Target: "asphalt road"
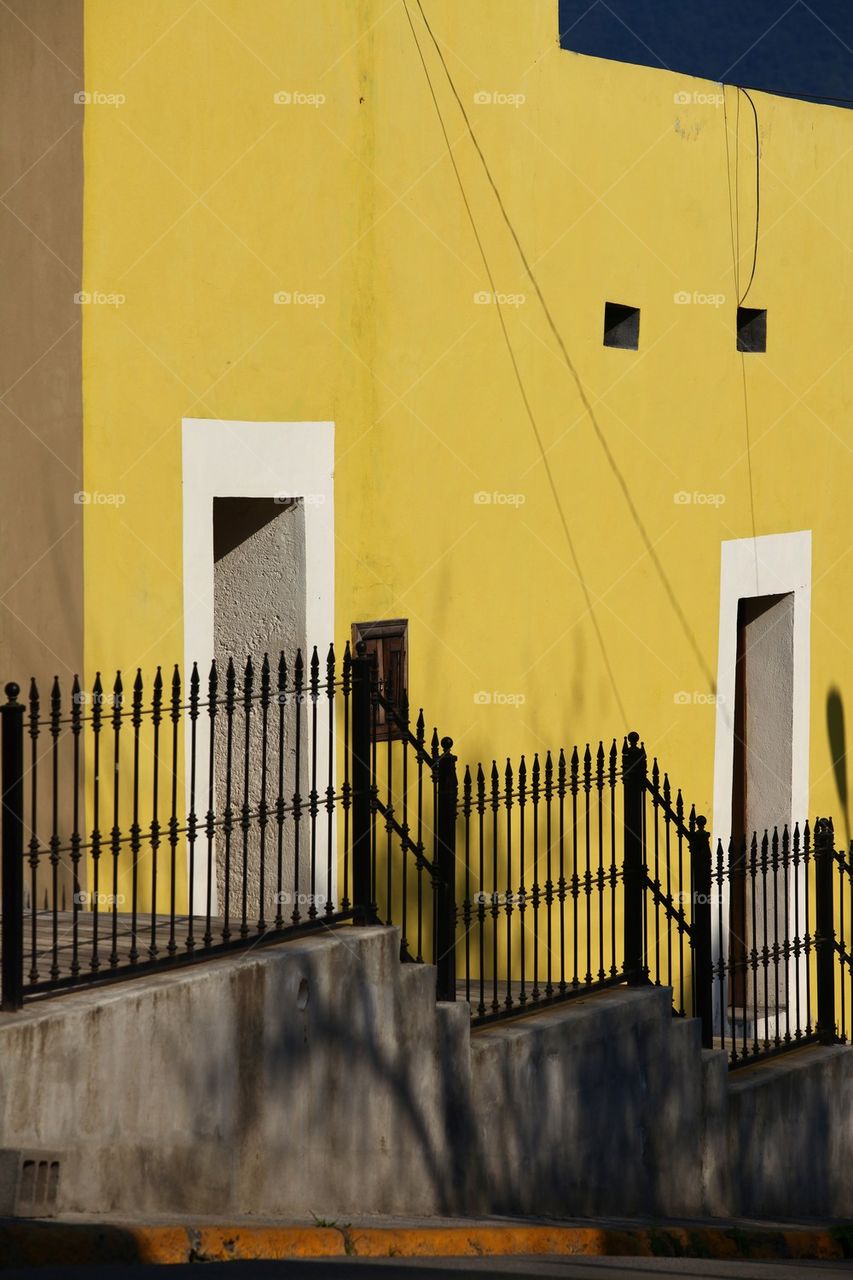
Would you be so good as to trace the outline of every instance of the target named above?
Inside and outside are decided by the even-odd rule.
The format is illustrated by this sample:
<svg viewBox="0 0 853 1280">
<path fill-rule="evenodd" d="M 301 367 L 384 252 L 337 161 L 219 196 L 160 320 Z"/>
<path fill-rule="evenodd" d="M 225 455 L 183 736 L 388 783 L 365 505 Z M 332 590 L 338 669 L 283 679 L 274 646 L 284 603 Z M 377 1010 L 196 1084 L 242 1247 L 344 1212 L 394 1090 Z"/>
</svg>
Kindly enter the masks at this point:
<svg viewBox="0 0 853 1280">
<path fill-rule="evenodd" d="M 277 1262 L 238 1262 L 225 1264 L 224 1280 L 408 1280 L 443 1280 L 474 1275 L 514 1278 L 550 1278 L 554 1280 L 643 1280 L 647 1277 L 665 1277 L 671 1280 L 813 1280 L 820 1275 L 853 1276 L 853 1261 L 837 1262 L 726 1262 L 691 1259 L 583 1258 L 517 1258 L 468 1259 L 355 1259 Z M 78 1267 L 70 1266 L 2 1271 L 2 1276 L 39 1280 L 73 1280 L 84 1277 L 102 1280 L 181 1280 L 185 1277 L 198 1280 L 199 1265 L 159 1266 L 118 1266 Z"/>
</svg>

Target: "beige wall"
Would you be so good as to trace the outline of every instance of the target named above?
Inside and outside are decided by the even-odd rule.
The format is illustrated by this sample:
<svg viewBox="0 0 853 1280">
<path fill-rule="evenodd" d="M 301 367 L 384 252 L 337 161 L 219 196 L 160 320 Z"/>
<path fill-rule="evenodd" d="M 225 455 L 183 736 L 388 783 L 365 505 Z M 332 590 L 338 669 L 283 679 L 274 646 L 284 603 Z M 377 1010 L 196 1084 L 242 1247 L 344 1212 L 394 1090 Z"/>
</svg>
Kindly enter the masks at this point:
<svg viewBox="0 0 853 1280">
<path fill-rule="evenodd" d="M 82 664 L 82 506 L 73 500 L 82 487 L 81 306 L 74 300 L 81 287 L 82 257 L 83 106 L 74 97 L 83 90 L 83 0 L 11 0 L 0 7 L 0 304 L 0 437 L 3 441 L 0 490 L 0 683 L 14 678 L 25 688 L 29 676 L 36 675 L 44 703 L 49 697 L 49 680 L 58 673 L 67 697 L 72 675 Z"/>
</svg>

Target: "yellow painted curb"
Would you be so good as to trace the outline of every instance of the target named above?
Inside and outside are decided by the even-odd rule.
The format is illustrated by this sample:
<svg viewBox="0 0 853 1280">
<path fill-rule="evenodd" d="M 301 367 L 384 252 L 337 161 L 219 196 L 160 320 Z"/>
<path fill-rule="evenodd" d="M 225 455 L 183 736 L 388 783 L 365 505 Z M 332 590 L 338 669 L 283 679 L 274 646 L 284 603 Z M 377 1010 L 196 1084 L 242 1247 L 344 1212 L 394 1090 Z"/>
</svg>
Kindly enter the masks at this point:
<svg viewBox="0 0 853 1280">
<path fill-rule="evenodd" d="M 540 1255 L 681 1257 L 826 1260 L 853 1257 L 853 1227 L 826 1229 L 775 1229 L 723 1227 L 695 1227 L 497 1226 L 336 1227 L 216 1226 L 126 1226 L 42 1222 L 15 1222 L 0 1227 L 0 1268 L 47 1265 L 88 1265 L 139 1262 L 153 1264 L 335 1257 L 403 1257 Z"/>
</svg>

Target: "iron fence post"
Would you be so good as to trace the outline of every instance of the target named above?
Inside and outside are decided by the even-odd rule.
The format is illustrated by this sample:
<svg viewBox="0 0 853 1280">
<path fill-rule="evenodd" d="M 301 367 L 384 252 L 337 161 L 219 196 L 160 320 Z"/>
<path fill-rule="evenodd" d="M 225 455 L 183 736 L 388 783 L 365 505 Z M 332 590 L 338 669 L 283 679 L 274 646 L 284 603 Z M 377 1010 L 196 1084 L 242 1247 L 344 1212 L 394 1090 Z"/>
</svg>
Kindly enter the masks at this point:
<svg viewBox="0 0 853 1280">
<path fill-rule="evenodd" d="M 835 939 L 833 889 L 834 883 L 834 833 L 831 819 L 816 819 L 814 844 L 815 860 L 815 936 L 817 991 L 817 1035 L 820 1044 L 831 1045 L 836 1041 L 834 977 L 835 973 Z"/>
<path fill-rule="evenodd" d="M 712 862 L 710 834 L 706 829 L 706 817 L 699 816 L 690 837 L 690 846 L 693 892 L 692 907 L 692 930 L 694 997 L 694 1015 L 700 1019 L 702 1031 L 702 1048 L 713 1048 L 713 978 L 711 922 Z"/>
<path fill-rule="evenodd" d="M 2 788 L 2 841 L 0 845 L 2 856 L 2 993 L 0 1007 L 4 1011 L 16 1011 L 23 1007 L 23 946 L 24 930 L 23 907 L 24 857 L 24 791 L 23 774 L 24 752 L 24 706 L 17 701 L 20 690 L 18 684 L 10 683 L 5 686 L 7 701 L 0 709 L 0 750 L 2 754 L 0 781 Z"/>
<path fill-rule="evenodd" d="M 644 821 L 644 794 L 646 774 L 646 758 L 644 749 L 639 744 L 639 734 L 631 731 L 623 747 L 622 759 L 623 771 L 623 823 L 624 851 L 623 874 L 624 896 L 624 964 L 625 976 L 629 985 L 642 985 L 647 977 L 644 949 L 644 884 L 645 876 Z"/>
<path fill-rule="evenodd" d="M 437 863 L 434 876 L 437 984 L 437 998 L 442 1001 L 456 1001 L 456 910 L 455 895 L 456 855 L 455 846 L 458 788 L 455 757 L 451 750 L 453 743 L 452 738 L 446 737 L 441 740 L 442 753 L 437 762 L 437 777 L 436 853 Z"/>
<path fill-rule="evenodd" d="M 374 658 L 366 652 L 366 643 L 360 641 L 351 666 L 352 690 L 351 777 L 352 791 L 352 879 L 354 923 L 361 925 L 372 923 L 376 915 L 373 903 L 371 865 L 372 821 L 371 769 L 372 749 L 372 689 Z"/>
</svg>

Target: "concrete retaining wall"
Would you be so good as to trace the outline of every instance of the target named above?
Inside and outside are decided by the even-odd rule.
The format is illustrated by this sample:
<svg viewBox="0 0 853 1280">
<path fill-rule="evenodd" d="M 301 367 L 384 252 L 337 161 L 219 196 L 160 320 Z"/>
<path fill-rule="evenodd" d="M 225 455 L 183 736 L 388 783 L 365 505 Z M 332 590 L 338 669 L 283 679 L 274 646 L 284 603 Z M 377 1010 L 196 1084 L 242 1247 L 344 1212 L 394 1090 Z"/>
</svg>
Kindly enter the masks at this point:
<svg viewBox="0 0 853 1280">
<path fill-rule="evenodd" d="M 666 990 L 610 990 L 511 1024 L 470 1033 L 467 1005 L 435 1005 L 433 969 L 400 963 L 395 929 L 344 929 L 96 992 L 78 993 L 0 1018 L 0 1148 L 62 1151 L 60 1208 L 87 1213 L 107 1212 L 340 1216 L 349 1213 L 534 1213 L 550 1215 L 849 1214 L 853 1142 L 853 1050 L 809 1050 L 729 1080 L 721 1055 L 702 1052 L 696 1022 L 672 1019 Z"/>
</svg>

